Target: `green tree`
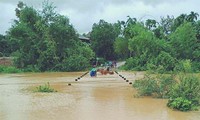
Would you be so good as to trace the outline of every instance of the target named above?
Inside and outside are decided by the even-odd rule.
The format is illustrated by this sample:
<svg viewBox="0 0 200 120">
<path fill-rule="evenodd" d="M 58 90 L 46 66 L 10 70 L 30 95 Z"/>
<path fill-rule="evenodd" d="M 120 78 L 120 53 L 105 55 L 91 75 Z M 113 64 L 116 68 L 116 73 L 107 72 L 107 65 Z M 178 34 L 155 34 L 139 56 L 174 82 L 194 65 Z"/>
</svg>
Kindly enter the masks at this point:
<svg viewBox="0 0 200 120">
<path fill-rule="evenodd" d="M 0 57 L 4 56 L 7 52 L 8 47 L 8 43 L 5 38 L 5 36 L 0 34 Z"/>
<path fill-rule="evenodd" d="M 124 59 L 128 58 L 129 53 L 128 46 L 128 40 L 122 37 L 119 37 L 115 40 L 114 45 L 114 49 L 117 54 L 119 57 L 120 58 Z"/>
<path fill-rule="evenodd" d="M 129 40 L 128 47 L 131 52 L 133 52 L 133 55 L 138 57 L 142 54 L 146 52 L 147 52 L 148 55 L 158 55 L 158 53 L 159 53 L 161 49 L 160 45 L 160 41 L 154 37 L 153 33 L 152 32 L 147 30 L 144 26 L 139 23 L 135 25 L 134 25 L 131 30 L 132 32 L 133 30 L 134 37 L 133 37 L 130 39 Z"/>
<path fill-rule="evenodd" d="M 184 24 L 177 28 L 177 30 L 173 33 L 171 34 L 170 38 L 170 42 L 173 47 L 174 48 L 176 53 L 176 57 L 179 59 L 189 59 L 193 60 L 194 58 L 194 51 L 198 50 L 197 49 L 198 42 L 196 36 L 196 31 L 192 24 L 190 23 L 184 23 Z"/>
<path fill-rule="evenodd" d="M 123 33 L 123 37 L 124 35 L 125 39 L 129 39 L 133 37 L 134 36 L 133 31 L 130 31 L 133 29 L 131 29 L 135 24 L 136 26 L 137 20 L 136 18 L 132 18 L 129 16 L 127 16 L 128 18 L 126 22 L 121 21 L 123 22 L 120 23 L 124 26 Z"/>
<path fill-rule="evenodd" d="M 95 52 L 98 57 L 102 57 L 108 60 L 108 59 L 110 60 L 115 59 L 114 46 L 114 42 L 117 37 L 118 37 L 119 33 L 120 30 L 117 30 L 117 27 L 113 24 L 107 22 L 103 20 L 100 20 L 99 23 L 98 23 L 93 24 L 91 35 L 91 44 L 92 48 Z"/>
<path fill-rule="evenodd" d="M 169 44 L 164 40 L 157 39 L 153 31 L 149 30 L 140 23 L 136 23 L 136 24 L 129 28 L 130 32 L 132 33 L 132 37 L 128 40 L 128 49 L 130 50 L 132 58 L 131 56 L 131 58 L 127 60 L 126 68 L 131 69 L 142 70 L 146 70 L 149 63 L 150 64 L 156 65 L 158 66 L 162 64 L 163 65 L 168 64 L 170 60 L 173 60 L 173 59 L 170 54 L 166 53 L 169 52 L 171 52 L 171 48 Z M 164 55 L 159 53 L 163 51 L 167 54 L 164 54 L 165 59 L 163 59 L 162 58 L 162 63 L 158 63 L 160 62 L 161 59 L 156 60 L 157 56 L 162 56 Z M 172 69 L 171 63 L 166 69 Z M 170 59 L 169 61 L 167 60 L 169 57 Z M 135 63 L 130 63 L 130 62 L 134 62 Z M 155 62 L 158 61 L 159 61 L 159 62 Z"/>
<path fill-rule="evenodd" d="M 19 67 L 27 69 L 28 67 L 38 69 L 41 71 L 50 71 L 55 70 L 59 71 L 61 70 L 63 71 L 82 70 L 89 66 L 89 61 L 93 56 L 93 51 L 86 45 L 81 43 L 78 38 L 76 31 L 70 23 L 68 18 L 55 12 L 55 7 L 51 4 L 47 2 L 44 2 L 42 11 L 38 11 L 31 7 L 25 5 L 20 2 L 18 5 L 18 14 L 18 19 L 12 27 L 9 32 L 10 39 L 16 41 L 20 46 L 16 55 L 17 58 L 15 63 Z M 78 70 L 77 65 L 82 64 Z M 78 58 L 84 59 L 82 61 L 76 59 Z M 76 64 L 72 64 L 71 61 L 75 61 Z M 76 52 L 73 50 L 76 49 Z"/>
<path fill-rule="evenodd" d="M 186 22 L 187 14 L 182 14 L 180 15 L 176 18 L 174 19 L 174 23 L 172 27 L 172 31 L 174 32 L 177 28 L 185 22 Z"/>
<path fill-rule="evenodd" d="M 189 15 L 187 16 L 186 20 L 189 22 L 193 22 L 198 19 L 199 14 L 192 11 L 191 11 Z"/>
<path fill-rule="evenodd" d="M 155 24 L 157 24 L 156 20 L 151 19 L 147 19 L 145 23 L 146 27 L 150 30 L 154 29 L 158 26 Z"/>
<path fill-rule="evenodd" d="M 163 31 L 165 35 L 166 36 L 170 34 L 171 32 L 172 34 L 172 29 L 174 21 L 174 17 L 173 16 L 169 16 L 169 15 L 165 18 L 166 17 L 161 17 L 160 26 L 161 26 Z"/>
</svg>

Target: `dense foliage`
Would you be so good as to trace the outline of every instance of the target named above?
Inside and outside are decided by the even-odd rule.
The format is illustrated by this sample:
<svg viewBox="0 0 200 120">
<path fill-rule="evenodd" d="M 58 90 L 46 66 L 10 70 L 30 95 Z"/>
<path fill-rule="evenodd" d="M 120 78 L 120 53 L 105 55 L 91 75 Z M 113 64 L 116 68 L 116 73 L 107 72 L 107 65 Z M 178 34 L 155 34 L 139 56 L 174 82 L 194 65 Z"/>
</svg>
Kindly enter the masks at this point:
<svg viewBox="0 0 200 120">
<path fill-rule="evenodd" d="M 6 36 L 0 34 L 0 57 L 6 56 L 7 57 L 11 54 L 13 47 L 11 47 L 13 44 L 13 42 L 9 40 Z"/>
<path fill-rule="evenodd" d="M 117 24 L 113 24 L 103 21 L 105 20 L 100 20 L 99 23 L 95 24 L 93 24 L 91 35 L 91 44 L 92 48 L 95 52 L 98 57 L 102 57 L 108 60 L 112 60 L 116 58 L 114 51 L 114 44 L 115 40 L 118 36 L 120 31 L 119 32 L 118 26 Z"/>
<path fill-rule="evenodd" d="M 137 89 L 140 96 L 150 96 L 162 98 L 169 98 L 167 105 L 170 108 L 182 111 L 187 111 L 194 110 L 198 109 L 198 106 L 200 106 L 199 101 L 200 103 L 200 79 L 194 75 L 182 74 L 177 76 L 173 75 L 169 76 L 168 75 L 156 76 L 153 77 L 149 75 L 147 75 L 143 78 L 134 82 L 133 87 Z"/>
<path fill-rule="evenodd" d="M 31 70 L 31 69 L 39 71 L 74 71 L 83 70 L 89 67 L 89 63 L 90 59 L 94 56 L 94 54 L 90 47 L 79 40 L 76 31 L 70 23 L 68 18 L 55 12 L 55 10 L 53 6 L 47 2 L 44 2 L 42 11 L 38 11 L 31 7 L 27 6 L 23 3 L 19 1 L 18 7 L 16 10 L 16 14 L 18 18 L 15 22 L 12 27 L 8 32 L 9 39 L 15 43 L 15 48 L 12 55 L 16 57 L 15 64 L 17 67 Z"/>
<path fill-rule="evenodd" d="M 145 77 L 141 80 L 136 80 L 133 85 L 133 87 L 137 89 L 138 90 L 138 94 L 141 96 L 151 96 L 161 98 L 168 98 L 171 96 L 169 95 L 171 88 L 172 90 L 172 87 L 176 82 L 173 75 L 169 76 L 164 75 L 158 76 L 153 77 L 149 75 L 145 75 Z"/>
<path fill-rule="evenodd" d="M 0 56 L 16 56 L 15 63 L 18 68 L 24 68 L 29 70 L 33 69 L 41 71 L 71 71 L 82 70 L 88 67 L 92 58 L 101 58 L 107 60 L 114 60 L 118 59 L 122 60 L 126 60 L 126 64 L 123 68 L 127 70 L 152 70 L 160 72 L 173 71 L 182 71 L 182 63 L 189 60 L 193 71 L 200 71 L 200 20 L 198 20 L 198 13 L 192 12 L 188 14 L 182 14 L 175 18 L 172 16 L 162 17 L 160 21 L 157 21 L 153 19 L 148 19 L 145 21 L 139 21 L 135 18 L 128 17 L 127 21 L 118 21 L 115 23 L 109 23 L 103 20 L 93 24 L 92 30 L 87 34 L 83 34 L 91 39 L 91 44 L 85 44 L 81 43 L 75 29 L 70 23 L 68 18 L 55 12 L 55 7 L 47 2 L 44 2 L 42 10 L 38 11 L 32 7 L 26 6 L 23 2 L 19 2 L 16 11 L 17 20 L 14 20 L 13 26 L 9 30 L 5 36 L 0 35 Z"/>
<path fill-rule="evenodd" d="M 198 14 L 193 12 L 188 15 L 182 14 L 176 18 L 171 17 L 167 15 L 167 18 L 161 18 L 160 23 L 155 21 L 151 19 L 147 19 L 145 23 L 138 21 L 134 18 L 128 18 L 127 22 L 121 22 L 121 30 L 122 35 L 116 39 L 115 43 L 115 50 L 118 55 L 120 52 L 127 57 L 127 53 L 130 53 L 128 59 L 126 60 L 126 64 L 123 68 L 127 70 L 147 70 L 151 69 L 152 70 L 161 69 L 161 72 L 166 71 L 173 71 L 178 69 L 176 69 L 180 64 L 180 62 L 186 60 L 190 60 L 194 71 L 200 71 L 200 44 L 199 31 L 200 31 L 199 27 Z M 123 57 L 125 56 L 120 56 Z"/>
<path fill-rule="evenodd" d="M 170 108 L 177 109 L 182 111 L 186 111 L 193 110 L 197 109 L 197 106 L 199 106 L 200 94 L 200 79 L 197 77 L 189 75 L 187 76 L 182 75 L 184 76 L 181 76 L 178 83 L 174 85 L 172 89 L 171 88 L 169 95 L 170 93 L 170 99 L 169 99 L 167 104 Z"/>
<path fill-rule="evenodd" d="M 0 73 L 18 73 L 23 72 L 21 70 L 16 68 L 17 67 L 11 66 L 4 66 L 0 65 Z"/>
</svg>

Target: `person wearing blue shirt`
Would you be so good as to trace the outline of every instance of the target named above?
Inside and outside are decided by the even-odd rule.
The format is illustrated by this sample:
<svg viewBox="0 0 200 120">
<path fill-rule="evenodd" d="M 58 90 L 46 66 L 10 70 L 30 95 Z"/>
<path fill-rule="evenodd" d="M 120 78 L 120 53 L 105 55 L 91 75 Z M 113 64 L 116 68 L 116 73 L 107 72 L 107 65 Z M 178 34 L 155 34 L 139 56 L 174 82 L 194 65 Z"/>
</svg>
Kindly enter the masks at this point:
<svg viewBox="0 0 200 120">
<path fill-rule="evenodd" d="M 95 66 L 94 65 L 90 72 L 90 76 L 92 77 L 96 77 L 97 73 L 96 75 L 97 71 L 97 70 Z"/>
</svg>

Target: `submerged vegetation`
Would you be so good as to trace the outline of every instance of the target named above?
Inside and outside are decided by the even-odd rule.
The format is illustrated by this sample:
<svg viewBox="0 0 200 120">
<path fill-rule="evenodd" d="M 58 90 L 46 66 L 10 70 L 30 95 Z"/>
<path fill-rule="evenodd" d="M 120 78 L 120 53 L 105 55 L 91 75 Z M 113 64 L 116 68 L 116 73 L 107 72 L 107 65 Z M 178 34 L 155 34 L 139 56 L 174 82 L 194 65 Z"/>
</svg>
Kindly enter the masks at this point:
<svg viewBox="0 0 200 120">
<path fill-rule="evenodd" d="M 143 79 L 139 80 L 136 80 L 134 84 L 133 83 L 133 87 L 137 89 L 140 96 L 147 96 L 145 95 L 161 98 L 167 98 L 169 99 L 167 105 L 170 108 L 182 111 L 196 110 L 200 104 L 200 81 L 199 77 L 195 76 L 191 74 L 181 74 L 177 75 L 167 75 L 155 76 L 153 77 L 149 75 L 146 75 Z"/>
<path fill-rule="evenodd" d="M 136 80 L 133 85 L 133 87 L 137 89 L 138 90 L 138 94 L 141 96 L 151 96 L 161 98 L 169 98 L 169 94 L 172 87 L 176 82 L 173 75 L 169 76 L 166 75 L 156 76 L 153 77 L 149 75 L 145 75 L 143 79 L 141 80 Z"/>
<path fill-rule="evenodd" d="M 39 92 L 47 92 L 48 93 L 52 92 L 56 92 L 58 91 L 52 88 L 51 87 L 49 83 L 50 82 L 46 83 L 45 85 L 41 85 L 35 88 L 37 89 L 34 91 Z"/>
<path fill-rule="evenodd" d="M 193 110 L 197 109 L 197 108 L 200 104 L 200 80 L 199 78 L 192 75 L 186 75 L 188 76 L 183 75 L 179 77 L 179 80 L 177 84 L 173 85 L 172 89 L 170 91 L 170 97 L 167 105 L 171 108 L 176 109 L 183 111 Z"/>
</svg>

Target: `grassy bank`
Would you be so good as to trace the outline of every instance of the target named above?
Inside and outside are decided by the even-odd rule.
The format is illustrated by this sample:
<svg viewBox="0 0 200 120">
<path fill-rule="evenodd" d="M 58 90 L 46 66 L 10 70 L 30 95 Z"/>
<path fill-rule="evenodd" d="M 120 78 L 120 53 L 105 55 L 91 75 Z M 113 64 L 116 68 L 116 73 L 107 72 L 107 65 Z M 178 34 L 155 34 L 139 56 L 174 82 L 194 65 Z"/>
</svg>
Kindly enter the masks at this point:
<svg viewBox="0 0 200 120">
<path fill-rule="evenodd" d="M 0 65 L 0 73 L 19 73 L 23 71 L 13 66 L 6 66 Z"/>
</svg>

